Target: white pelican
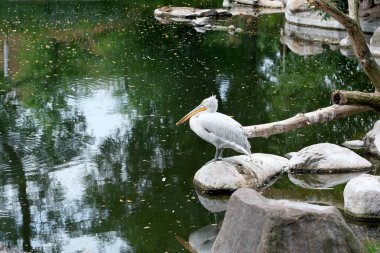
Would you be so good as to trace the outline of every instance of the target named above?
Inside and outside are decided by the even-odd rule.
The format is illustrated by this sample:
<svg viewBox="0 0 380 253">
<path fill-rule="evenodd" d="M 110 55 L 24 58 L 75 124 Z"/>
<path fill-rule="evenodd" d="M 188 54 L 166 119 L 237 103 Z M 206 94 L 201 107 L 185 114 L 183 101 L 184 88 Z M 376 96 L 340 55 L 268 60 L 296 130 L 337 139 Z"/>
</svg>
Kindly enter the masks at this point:
<svg viewBox="0 0 380 253">
<path fill-rule="evenodd" d="M 176 125 L 180 125 L 190 119 L 190 127 L 199 137 L 212 144 L 216 147 L 216 151 L 215 158 L 211 161 L 222 160 L 223 149 L 228 148 L 232 149 L 240 153 L 250 156 L 251 154 L 250 148 L 251 148 L 250 144 L 247 139 L 247 137 L 240 123 L 228 116 L 217 112 L 218 101 L 214 95 L 208 98 L 203 100 L 199 106 L 198 106 L 176 123 Z"/>
</svg>

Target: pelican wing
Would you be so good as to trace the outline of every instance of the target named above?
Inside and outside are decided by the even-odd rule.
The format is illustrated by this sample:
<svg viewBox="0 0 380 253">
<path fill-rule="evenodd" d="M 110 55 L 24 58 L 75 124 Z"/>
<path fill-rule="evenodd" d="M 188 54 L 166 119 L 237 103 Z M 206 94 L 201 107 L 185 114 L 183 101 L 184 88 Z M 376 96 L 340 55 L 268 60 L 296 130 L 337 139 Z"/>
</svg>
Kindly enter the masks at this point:
<svg viewBox="0 0 380 253">
<path fill-rule="evenodd" d="M 241 124 L 236 121 L 230 117 L 220 113 L 217 112 L 213 113 L 205 113 L 199 115 L 199 122 L 202 128 L 206 131 L 215 135 L 220 141 L 225 143 L 226 147 L 229 147 L 229 143 L 240 146 L 237 149 L 243 148 L 246 152 L 250 154 L 250 149 L 251 147 L 246 135 Z M 230 147 L 235 148 L 236 147 Z"/>
</svg>

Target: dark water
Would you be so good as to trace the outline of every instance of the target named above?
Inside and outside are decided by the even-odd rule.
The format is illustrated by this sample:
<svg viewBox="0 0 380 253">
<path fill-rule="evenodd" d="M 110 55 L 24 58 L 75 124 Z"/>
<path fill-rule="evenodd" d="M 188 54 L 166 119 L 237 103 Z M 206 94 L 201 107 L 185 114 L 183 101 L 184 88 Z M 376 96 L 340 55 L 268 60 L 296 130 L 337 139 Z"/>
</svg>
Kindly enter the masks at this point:
<svg viewBox="0 0 380 253">
<path fill-rule="evenodd" d="M 198 33 L 191 27 L 179 24 L 163 25 L 153 18 L 153 10 L 165 1 L 137 1 L 136 3 L 122 2 L 69 3 L 3 4 L 0 9 L 1 50 L 0 113 L 0 241 L 9 248 L 40 252 L 178 252 L 185 251 L 177 238 L 207 240 L 221 222 L 223 214 L 214 214 L 201 205 L 192 183 L 193 175 L 202 165 L 213 157 L 214 147 L 195 136 L 186 125 L 177 128 L 174 123 L 203 99 L 213 94 L 218 95 L 220 112 L 233 116 L 245 126 L 278 120 L 329 105 L 329 95 L 332 89 L 370 90 L 371 86 L 356 62 L 327 47 L 323 53 L 313 56 L 298 56 L 280 43 L 280 32 L 285 22 L 282 14 L 267 15 L 256 18 L 244 17 L 221 21 L 221 25 L 235 25 L 245 31 L 233 35 L 220 31 Z M 265 139 L 251 139 L 252 151 L 281 155 L 318 142 L 340 143 L 345 140 L 361 138 L 378 118 L 373 114 L 362 114 L 324 125 L 311 127 Z M 342 206 L 342 185 L 326 190 L 304 189 L 292 183 L 285 175 L 263 194 L 277 198 L 287 198 L 326 203 Z M 220 6 L 219 1 L 166 1 L 165 5 Z"/>
</svg>

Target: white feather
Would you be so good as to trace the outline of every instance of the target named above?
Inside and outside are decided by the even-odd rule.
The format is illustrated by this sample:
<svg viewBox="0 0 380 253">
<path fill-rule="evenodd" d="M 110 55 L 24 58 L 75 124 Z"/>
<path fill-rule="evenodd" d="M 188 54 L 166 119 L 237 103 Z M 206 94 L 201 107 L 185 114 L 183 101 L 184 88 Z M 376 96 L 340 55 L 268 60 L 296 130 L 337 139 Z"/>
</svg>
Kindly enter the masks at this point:
<svg viewBox="0 0 380 253">
<path fill-rule="evenodd" d="M 190 126 L 193 131 L 200 137 L 210 143 L 216 146 L 217 149 L 225 148 L 229 148 L 233 149 L 238 152 L 243 154 L 250 155 L 251 153 L 250 149 L 251 147 L 246 135 L 240 123 L 228 116 L 217 112 L 212 112 L 204 111 L 190 118 Z"/>
</svg>

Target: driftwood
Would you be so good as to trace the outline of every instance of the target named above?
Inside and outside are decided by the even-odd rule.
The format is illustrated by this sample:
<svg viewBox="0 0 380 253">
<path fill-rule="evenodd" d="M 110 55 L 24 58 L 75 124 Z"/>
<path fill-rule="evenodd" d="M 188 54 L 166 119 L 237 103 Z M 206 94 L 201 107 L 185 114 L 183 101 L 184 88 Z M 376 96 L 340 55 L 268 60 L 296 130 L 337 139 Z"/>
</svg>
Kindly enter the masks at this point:
<svg viewBox="0 0 380 253">
<path fill-rule="evenodd" d="M 378 93 L 367 93 L 365 92 L 353 91 L 337 90 L 332 93 L 332 100 L 334 104 L 341 105 L 364 105 L 369 106 L 376 110 L 377 112 L 380 108 L 380 94 Z"/>
<path fill-rule="evenodd" d="M 331 121 L 336 119 L 341 118 L 354 114 L 368 111 L 373 110 L 370 106 L 354 105 L 333 105 L 328 107 L 327 107 L 303 114 L 302 113 L 298 114 L 293 117 L 284 120 L 265 124 L 249 126 L 244 127 L 244 129 L 249 138 L 260 137 L 264 137 L 266 138 L 272 135 L 291 131 L 292 130 L 318 123 L 323 123 Z"/>
<path fill-rule="evenodd" d="M 199 253 L 196 250 L 192 248 L 188 242 L 181 237 L 177 235 L 175 237 L 182 246 L 187 250 L 192 253 Z"/>
</svg>

